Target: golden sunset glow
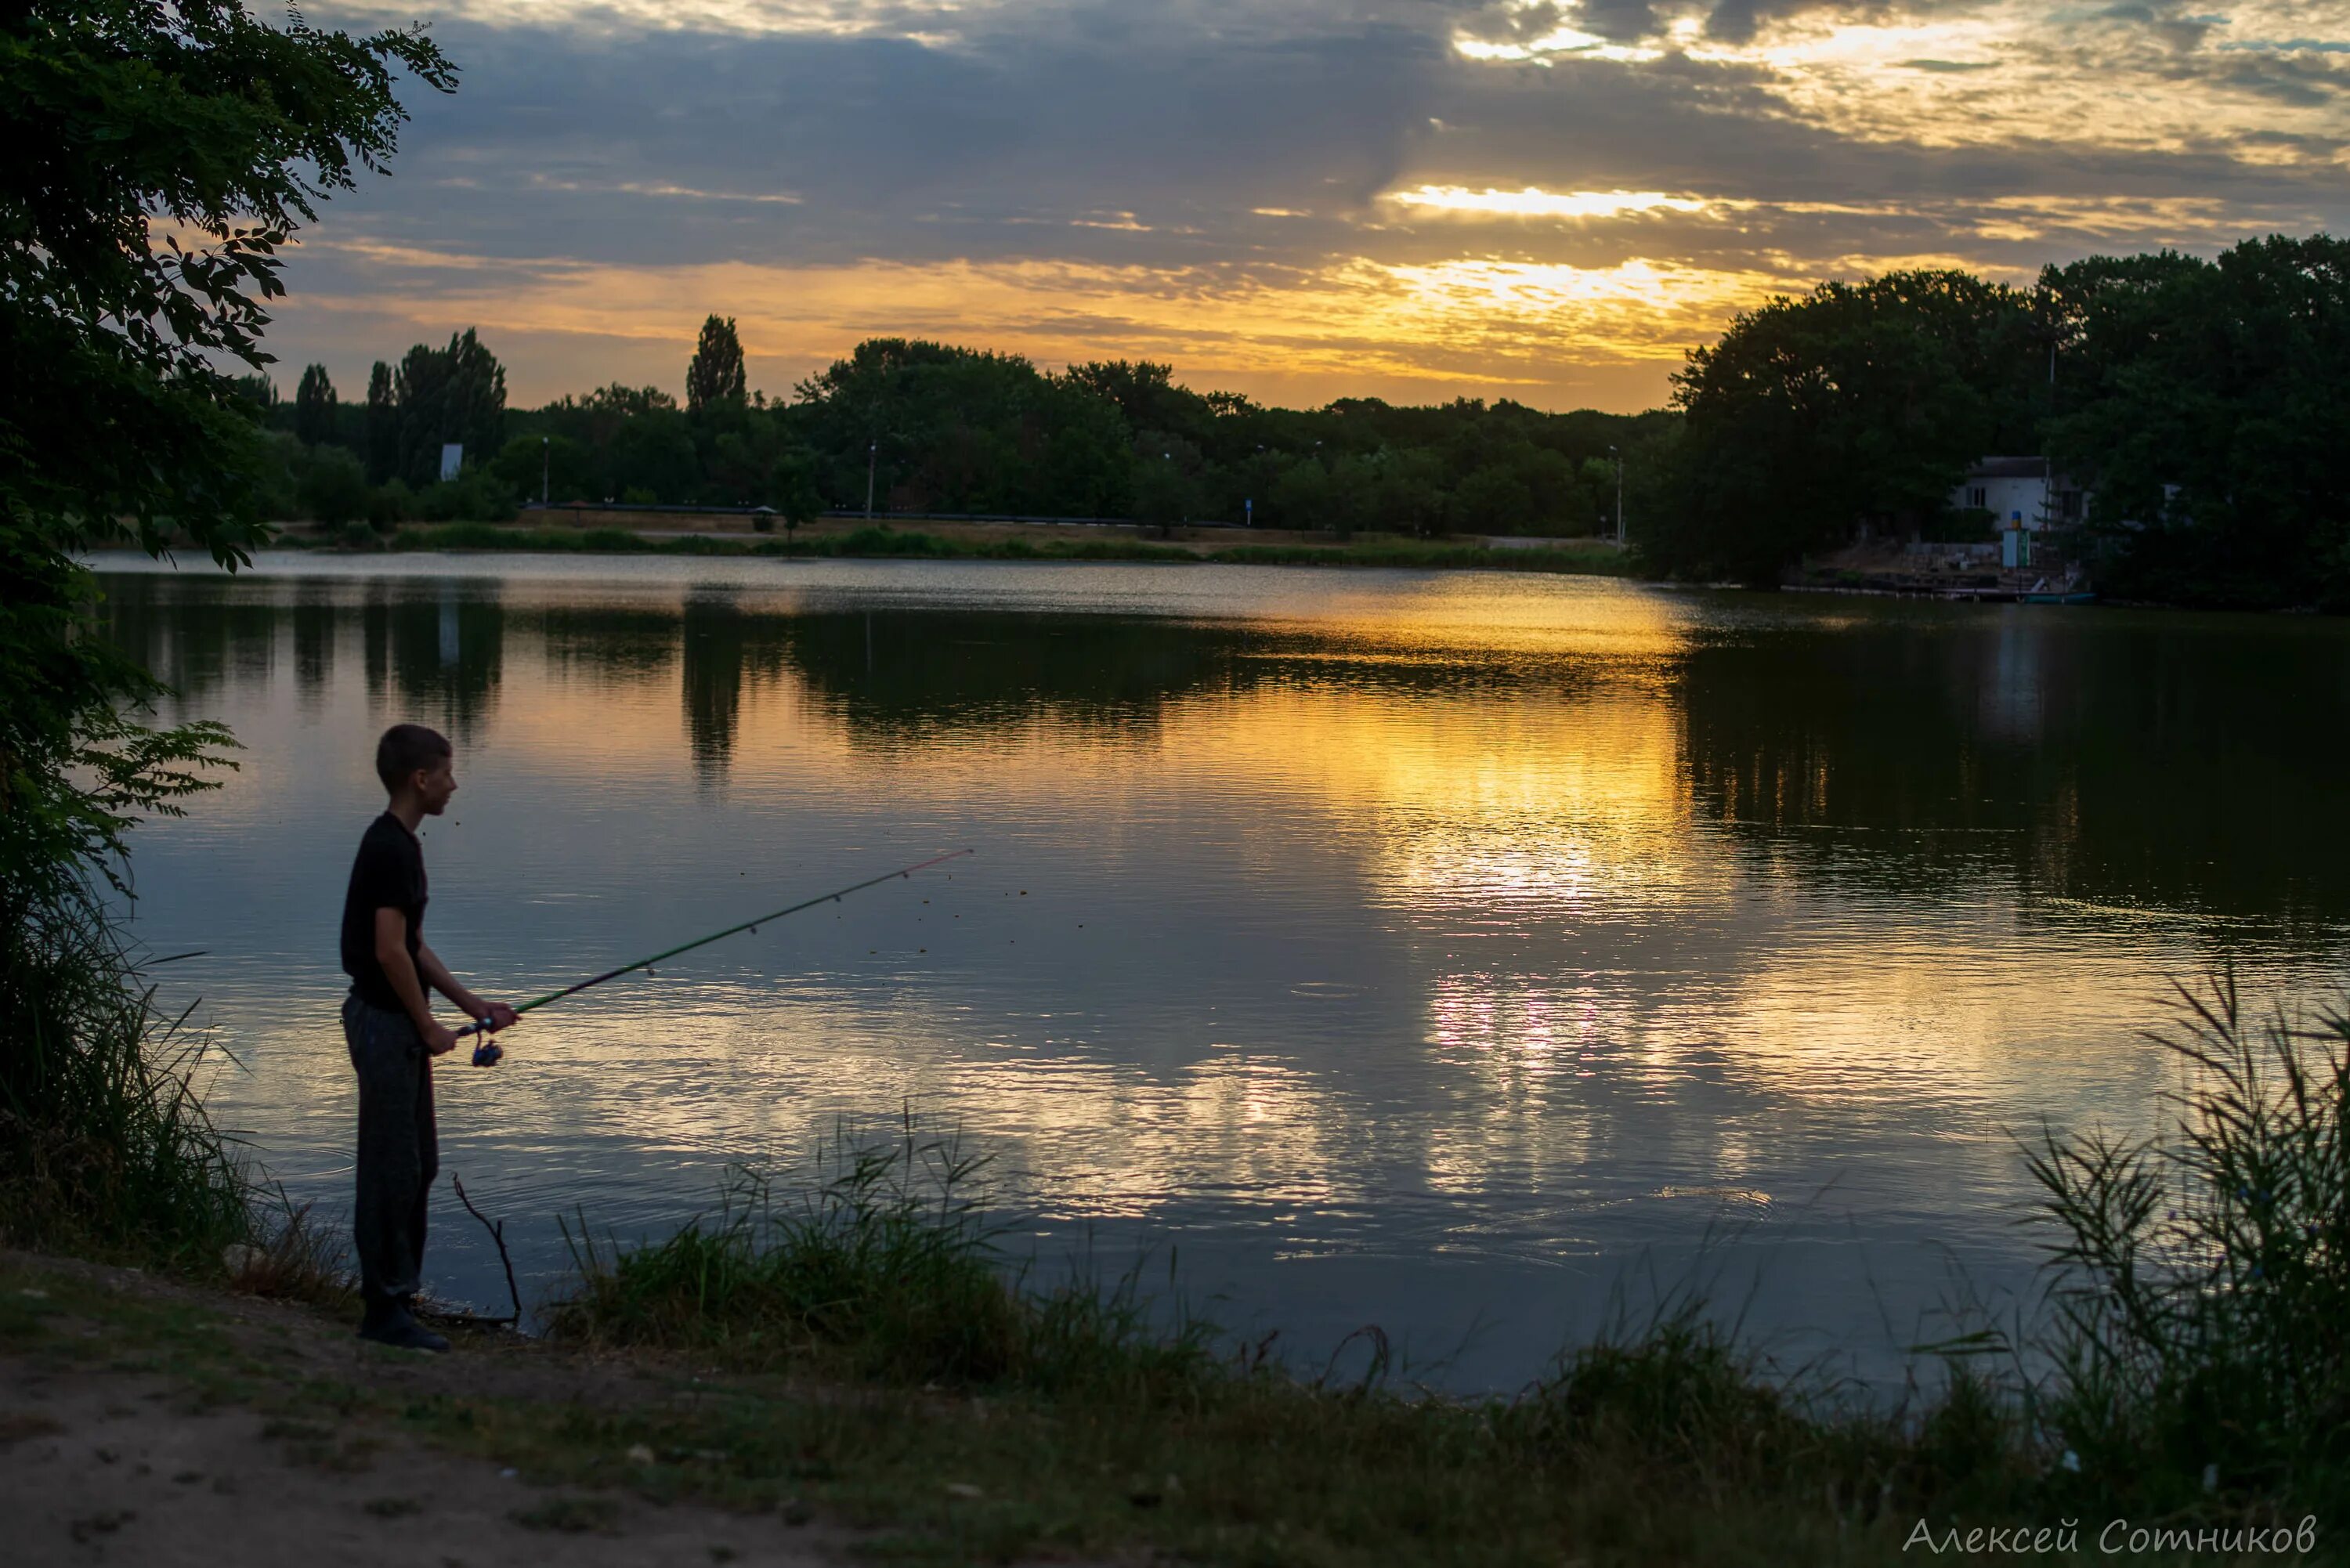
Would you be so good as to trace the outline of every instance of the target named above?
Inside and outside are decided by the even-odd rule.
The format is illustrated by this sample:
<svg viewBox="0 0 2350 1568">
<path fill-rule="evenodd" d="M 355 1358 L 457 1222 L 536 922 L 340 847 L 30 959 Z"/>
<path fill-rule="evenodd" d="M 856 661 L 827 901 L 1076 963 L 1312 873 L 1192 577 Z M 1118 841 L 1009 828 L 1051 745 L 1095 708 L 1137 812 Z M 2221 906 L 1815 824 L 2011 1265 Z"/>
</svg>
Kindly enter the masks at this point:
<svg viewBox="0 0 2350 1568">
<path fill-rule="evenodd" d="M 1532 186 L 1517 191 L 1471 191 L 1462 186 L 1425 186 L 1388 193 L 1386 199 L 1405 206 L 1451 212 L 1539 217 L 1582 218 L 1663 210 L 1688 213 L 1707 211 L 1710 203 L 1696 199 L 1672 196 L 1658 192 L 1548 192 Z"/>
<path fill-rule="evenodd" d="M 1580 57 L 1619 63 L 1644 63 L 1664 58 L 1663 48 L 1614 44 L 1601 36 L 1569 26 L 1562 26 L 1523 42 L 1500 43 L 1468 37 L 1456 38 L 1454 47 L 1465 58 L 1481 61 L 1529 62 L 1547 67 L 1561 57 Z"/>
<path fill-rule="evenodd" d="M 1629 11 L 1515 0 L 1367 26 L 1358 0 L 1274 8 L 1192 0 L 1098 27 L 1085 0 L 991 0 L 873 7 L 837 0 L 457 1 L 444 26 L 466 78 L 453 99 L 422 99 L 395 178 L 335 202 L 302 248 L 273 345 L 286 363 L 322 357 L 346 383 L 411 342 L 474 326 L 504 354 L 518 402 L 619 380 L 675 389 L 701 317 L 714 310 L 743 322 L 754 381 L 775 397 L 869 335 L 914 335 L 1024 354 L 1047 369 L 1101 356 L 1171 360 L 1186 382 L 1305 405 L 1366 393 L 1404 401 L 1505 395 L 1545 408 L 1654 406 L 1683 356 L 1767 296 L 1904 265 L 1956 265 L 2013 284 L 2083 254 L 2172 247 L 2209 254 L 2254 233 L 2310 231 L 2350 222 L 2350 0 L 2259 1 L 2220 16 L 2163 5 L 2061 15 L 2016 0 L 1964 7 L 1657 4 Z M 392 11 L 364 0 L 343 14 L 380 21 Z M 1328 60 L 1305 78 L 1274 60 Z"/>
<path fill-rule="evenodd" d="M 1783 274 L 1719 272 L 1634 259 L 1604 268 L 1466 258 L 1399 266 L 1359 260 L 1280 285 L 1206 270 L 1179 273 L 1042 262 L 895 264 L 796 269 L 731 262 L 705 267 L 587 267 L 555 262 L 523 274 L 463 255 L 428 254 L 363 242 L 353 250 L 383 265 L 432 270 L 444 279 L 438 292 L 410 303 L 397 293 L 360 302 L 299 300 L 286 314 L 298 320 L 348 308 L 393 315 L 414 336 L 446 335 L 445 321 L 494 321 L 504 334 L 645 347 L 663 355 L 693 337 L 708 298 L 727 299 L 754 366 L 819 363 L 847 338 L 892 334 L 962 342 L 974 320 L 994 321 L 990 346 L 1050 365 L 1078 357 L 1097 334 L 1114 329 L 1121 352 L 1179 361 L 1206 383 L 1277 396 L 1297 384 L 1350 375 L 1371 390 L 1412 383 L 1529 393 L 1592 366 L 1625 366 L 1644 373 L 1676 362 L 1679 348 L 1716 331 L 1738 307 L 1794 280 Z"/>
</svg>

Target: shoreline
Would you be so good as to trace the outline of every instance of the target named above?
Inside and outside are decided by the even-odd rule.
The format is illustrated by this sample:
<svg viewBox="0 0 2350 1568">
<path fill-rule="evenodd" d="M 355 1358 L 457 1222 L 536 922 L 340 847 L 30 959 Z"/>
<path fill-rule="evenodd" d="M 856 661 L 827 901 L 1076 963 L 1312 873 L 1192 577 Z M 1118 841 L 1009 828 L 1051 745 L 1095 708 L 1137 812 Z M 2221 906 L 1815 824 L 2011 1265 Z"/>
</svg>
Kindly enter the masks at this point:
<svg viewBox="0 0 2350 1568">
<path fill-rule="evenodd" d="M 611 527 L 562 528 L 463 523 L 405 525 L 381 541 L 361 527 L 328 536 L 282 528 L 265 547 L 343 556 L 439 552 L 618 556 L 644 555 L 787 559 L 896 559 L 1114 562 L 1504 571 L 1635 578 L 1630 556 L 1610 542 L 1575 540 L 1506 545 L 1365 535 L 1345 542 L 1305 543 L 1284 536 L 1227 543 L 1236 530 L 1176 529 L 1169 540 L 1144 538 L 1134 529 L 1086 528 L 1090 537 L 1072 537 L 1074 525 L 934 523 L 904 530 L 879 521 L 852 527 L 813 525 L 795 536 L 739 530 L 650 530 Z"/>
<path fill-rule="evenodd" d="M 780 1197 L 755 1173 L 662 1241 L 598 1242 L 582 1214 L 571 1275 L 539 1305 L 540 1338 L 469 1314 L 426 1313 L 458 1345 L 438 1357 L 359 1343 L 341 1241 L 296 1209 L 218 1253 L 180 1248 L 159 1272 L 0 1249 L 0 1508 L 47 1538 L 129 1546 L 142 1562 L 193 1564 L 244 1489 L 268 1499 L 245 1559 L 307 1563 L 302 1546 L 329 1533 L 356 1563 L 548 1561 L 545 1532 L 629 1542 L 567 1562 L 816 1563 L 843 1552 L 940 1563 L 1199 1563 L 1350 1568 L 1504 1563 L 1756 1568 L 1785 1563 L 1898 1563 L 1917 1546 L 1968 1552 L 1984 1522 L 2059 1561 L 2110 1560 L 2116 1527 L 2142 1563 L 2256 1552 L 2311 1557 L 2342 1473 L 2315 1426 L 2334 1386 L 2327 1345 L 2246 1340 L 2281 1311 L 2314 1317 L 2332 1297 L 2210 1289 L 2209 1276 L 2170 1274 L 2126 1286 L 2208 1314 L 2178 1326 L 2092 1314 L 2150 1232 L 2141 1219 L 2116 1239 L 2096 1220 L 2152 1180 L 2094 1137 L 2025 1153 L 2075 1260 L 2039 1327 L 1981 1325 L 1923 1345 L 1896 1401 L 1867 1399 L 1821 1361 L 1779 1361 L 1695 1287 L 1564 1346 L 1516 1393 L 1448 1397 L 1413 1381 L 1376 1323 L 1325 1345 L 1283 1346 L 1143 1293 L 1139 1272 L 1042 1285 L 1003 1257 L 951 1145 L 921 1144 L 907 1139 L 840 1156 L 816 1187 Z M 2230 1076 L 2302 1062 L 2304 1036 L 2280 1020 L 2247 1033 L 2230 990 L 2188 1035 L 2155 1037 L 2207 1067 L 2182 1129 L 2338 1215 L 2337 1174 L 2298 1150 L 2330 1146 L 2341 1099 L 2325 1092 L 2298 1119 L 2244 1127 Z M 2261 1256 L 2333 1265 L 2332 1245 L 2289 1207 Z M 2189 1185 L 2177 1199 L 2189 1235 L 2235 1221 L 2242 1193 Z M 2189 1338 L 2168 1382 L 2105 1374 L 2168 1352 Z M 2277 1386 L 2313 1392 L 2281 1408 Z"/>
<path fill-rule="evenodd" d="M 837 1362 L 769 1366 L 706 1348 L 555 1342 L 442 1320 L 456 1348 L 439 1357 L 363 1345 L 332 1306 L 67 1257 L 0 1251 L 0 1495 L 38 1562 L 103 1542 L 164 1568 L 214 1561 L 219 1527 L 250 1516 L 245 1562 L 296 1563 L 323 1534 L 350 1563 L 741 1563 L 797 1568 L 850 1561 L 1381 1564 L 1558 1561 L 1753 1565 L 1791 1560 L 1895 1563 L 1919 1514 L 1893 1481 L 1922 1458 L 1887 1419 L 1809 1413 L 1764 1370 L 1696 1340 L 1603 1348 L 1595 1393 L 1622 1417 L 1593 1427 L 1545 1394 L 1476 1403 L 1388 1391 L 1351 1355 L 1335 1383 L 1295 1376 L 1261 1359 L 1176 1398 L 1117 1377 L 1048 1386 L 942 1385 L 861 1376 Z M 1632 1396 L 1627 1376 L 1663 1378 L 1715 1440 Z M 1953 1479 L 1907 1475 L 1899 1488 L 1938 1516 L 1950 1511 Z"/>
<path fill-rule="evenodd" d="M 1481 535 L 1433 540 L 1367 532 L 1341 542 L 1322 535 L 1211 525 L 1176 526 L 1151 539 L 1141 525 L 1122 523 L 930 520 L 911 528 L 829 517 L 793 536 L 756 532 L 749 525 L 701 529 L 463 523 L 404 524 L 388 536 L 356 523 L 333 535 L 286 524 L 255 548 L 346 559 L 437 553 L 457 556 L 503 554 L 609 557 L 645 556 L 727 559 L 990 561 L 1073 564 L 1106 563 L 1461 571 L 1601 577 L 1663 590 L 1731 590 L 2037 608 L 2153 610 L 2185 614 L 2324 615 L 2317 606 L 2243 607 L 2111 595 L 2086 583 L 2051 588 L 1882 580 L 1825 580 L 1817 573 L 1766 586 L 1731 580 L 1681 580 L 1647 576 L 1633 553 L 1607 539 Z M 145 556 L 136 544 L 118 539 L 88 548 L 83 558 L 95 564 L 111 556 Z"/>
</svg>

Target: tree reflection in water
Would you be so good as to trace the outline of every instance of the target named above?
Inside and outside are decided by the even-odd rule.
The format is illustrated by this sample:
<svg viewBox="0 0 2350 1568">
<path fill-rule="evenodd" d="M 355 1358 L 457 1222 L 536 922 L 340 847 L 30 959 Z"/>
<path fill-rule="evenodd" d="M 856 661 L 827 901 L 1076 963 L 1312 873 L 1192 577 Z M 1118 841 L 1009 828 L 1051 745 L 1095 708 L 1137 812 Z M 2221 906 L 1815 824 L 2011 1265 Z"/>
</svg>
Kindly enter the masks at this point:
<svg viewBox="0 0 2350 1568">
<path fill-rule="evenodd" d="M 1724 1193 L 1796 1262 L 1788 1323 L 1827 1327 L 1876 1287 L 1930 1301 L 1945 1253 L 2029 1270 L 2010 1221 L 2022 1175 L 1999 1129 L 2038 1116 L 2139 1122 L 2160 1075 L 2135 1043 L 2166 978 L 2225 955 L 2286 981 L 2331 972 L 2350 898 L 2333 809 L 2350 695 L 2350 634 L 2331 622 L 1669 594 L 1627 587 L 1420 575 L 963 566 L 649 567 L 650 576 L 340 575 L 311 566 L 274 578 L 109 574 L 109 629 L 252 747 L 230 788 L 140 844 L 142 920 L 248 966 L 176 967 L 256 1070 L 227 1091 L 297 1189 L 337 1197 L 347 1156 L 332 952 L 311 928 L 338 895 L 372 732 L 397 718 L 442 723 L 467 748 L 463 819 L 432 826 L 436 925 L 532 984 L 714 925 L 756 886 L 833 886 L 884 851 L 983 846 L 968 875 L 768 936 L 570 1015 L 535 1018 L 529 1072 L 452 1084 L 515 1214 L 550 1215 L 591 1178 L 619 1222 L 661 1224 L 692 1207 L 724 1158 L 795 1147 L 837 1114 L 923 1097 L 999 1149 L 1060 1222 L 1148 1221 L 1182 1230 L 1185 1251 L 1284 1282 L 1243 1293 L 1310 1342 L 1315 1319 L 1445 1324 L 1472 1257 L 1476 1298 L 1559 1311 L 1643 1249 L 1694 1247 Z M 1497 1344 L 1495 1376 L 1518 1377 L 1556 1342 L 1551 1318 Z M 1085 582 L 1100 601 L 1032 603 L 1004 587 Z"/>
</svg>

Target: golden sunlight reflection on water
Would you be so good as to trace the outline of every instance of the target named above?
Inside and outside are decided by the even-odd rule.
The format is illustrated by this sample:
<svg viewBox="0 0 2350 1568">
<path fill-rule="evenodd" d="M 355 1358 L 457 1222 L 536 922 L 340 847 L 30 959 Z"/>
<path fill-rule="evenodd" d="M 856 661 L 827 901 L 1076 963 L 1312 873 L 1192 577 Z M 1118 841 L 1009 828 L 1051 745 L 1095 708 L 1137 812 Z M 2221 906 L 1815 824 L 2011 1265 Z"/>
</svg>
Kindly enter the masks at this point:
<svg viewBox="0 0 2350 1568">
<path fill-rule="evenodd" d="M 2298 826 L 2326 791 L 2324 760 L 2209 746 L 2195 716 L 2244 713 L 2244 670 L 2303 671 L 2274 701 L 2340 706 L 2344 640 L 2296 626 L 1793 603 L 1531 576 L 746 563 L 286 561 L 249 579 L 110 574 L 115 632 L 245 743 L 243 770 L 189 819 L 140 829 L 140 926 L 157 950 L 210 950 L 170 972 L 246 1065 L 213 1092 L 296 1194 L 341 1198 L 350 1113 L 330 929 L 351 845 L 374 806 L 369 740 L 395 717 L 442 724 L 459 743 L 459 800 L 428 832 L 433 943 L 484 990 L 517 996 L 940 848 L 980 850 L 945 874 L 868 893 L 533 1015 L 496 1073 L 441 1072 L 445 1164 L 511 1226 L 537 1287 L 559 1272 L 558 1210 L 640 1234 L 705 1204 L 730 1160 L 803 1160 L 842 1116 L 880 1128 L 906 1104 L 984 1153 L 1047 1259 L 1085 1239 L 1121 1258 L 1148 1236 L 1180 1246 L 1188 1281 L 1312 1345 L 1376 1319 L 1426 1349 L 1484 1330 L 1445 1376 L 1505 1386 L 1528 1372 L 1641 1261 L 1668 1277 L 1705 1255 L 1771 1275 L 1762 1318 L 1885 1360 L 1884 1323 L 1929 1313 L 1952 1259 L 1990 1286 L 2020 1287 L 2031 1252 L 2013 1223 L 2026 1193 L 2009 1134 L 2039 1119 L 2143 1127 L 2168 1069 L 2137 1041 L 2167 979 L 2227 955 L 2263 985 L 2323 981 L 2342 950 L 2338 852 Z M 499 1288 L 480 1239 L 442 1223 L 435 1278 L 484 1301 Z"/>
</svg>

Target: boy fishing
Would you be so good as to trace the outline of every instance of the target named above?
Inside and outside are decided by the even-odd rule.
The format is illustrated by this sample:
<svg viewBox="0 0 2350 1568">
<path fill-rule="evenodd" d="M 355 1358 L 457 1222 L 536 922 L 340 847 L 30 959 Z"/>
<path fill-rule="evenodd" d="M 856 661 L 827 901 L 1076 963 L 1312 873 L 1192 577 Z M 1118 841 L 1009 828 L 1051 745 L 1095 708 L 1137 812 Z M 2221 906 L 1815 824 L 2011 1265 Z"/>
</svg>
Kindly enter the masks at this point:
<svg viewBox="0 0 2350 1568">
<path fill-rule="evenodd" d="M 437 1137 L 429 1060 L 454 1049 L 458 1036 L 433 1019 L 428 990 L 437 991 L 489 1030 L 515 1023 L 515 1009 L 485 1002 L 457 981 L 421 936 L 428 887 L 417 830 L 424 816 L 442 815 L 455 791 L 452 747 L 442 734 L 420 725 L 400 723 L 386 731 L 377 745 L 376 770 L 390 796 L 387 809 L 367 828 L 353 865 L 341 921 L 341 961 L 353 984 L 341 1010 L 345 1034 L 359 1085 L 357 1187 L 352 1223 L 365 1302 L 359 1337 L 400 1348 L 442 1352 L 449 1341 L 416 1322 L 410 1307 L 420 1284 L 431 1183 L 437 1173 Z"/>
</svg>

